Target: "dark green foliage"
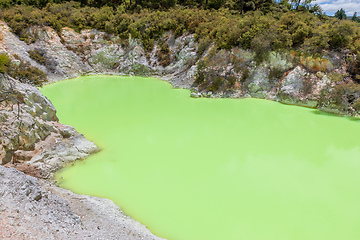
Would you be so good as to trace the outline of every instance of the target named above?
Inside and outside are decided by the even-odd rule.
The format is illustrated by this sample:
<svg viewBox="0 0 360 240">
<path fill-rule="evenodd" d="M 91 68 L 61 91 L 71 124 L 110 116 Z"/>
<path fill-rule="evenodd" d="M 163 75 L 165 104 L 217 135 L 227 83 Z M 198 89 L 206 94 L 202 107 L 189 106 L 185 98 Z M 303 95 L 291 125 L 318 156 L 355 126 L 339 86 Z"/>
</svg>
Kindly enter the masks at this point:
<svg viewBox="0 0 360 240">
<path fill-rule="evenodd" d="M 354 34 L 354 28 L 352 27 L 353 25 L 349 22 L 350 23 L 345 23 L 341 22 L 343 23 L 336 24 L 332 31 L 330 30 L 328 34 L 329 36 L 329 43 L 330 47 L 335 48 L 343 48 L 349 45 L 351 38 Z"/>
<path fill-rule="evenodd" d="M 16 79 L 20 80 L 21 82 L 33 84 L 37 86 L 39 86 L 43 84 L 46 80 L 46 74 L 42 71 L 36 67 L 32 67 L 28 62 L 20 62 L 22 61 L 14 62 L 12 63 L 9 56 L 6 54 L 0 54 L 0 73 L 5 73 Z M 15 56 L 14 56 L 16 60 L 19 57 Z"/>
<path fill-rule="evenodd" d="M 26 62 L 20 62 L 20 64 L 16 65 L 17 64 L 12 64 L 7 73 L 12 77 L 18 79 L 20 82 L 32 84 L 36 86 L 41 86 L 43 83 L 47 81 L 45 73 L 39 69 L 30 65 L 30 63 Z"/>
<path fill-rule="evenodd" d="M 29 51 L 29 56 L 37 62 L 45 66 L 48 70 L 52 72 L 55 71 L 56 67 L 58 64 L 55 60 L 51 58 L 47 58 L 44 50 L 42 49 L 33 49 L 35 50 Z M 79 49 L 82 49 L 80 46 Z"/>
<path fill-rule="evenodd" d="M 359 83 L 360 83 L 360 60 L 359 53 L 358 53 L 356 58 L 355 59 L 351 59 L 348 64 L 347 69 L 348 71 L 351 75 L 353 79 Z"/>
<path fill-rule="evenodd" d="M 309 12 L 314 14 L 320 17 L 326 16 L 326 15 L 318 4 L 316 4 L 312 6 L 309 10 Z"/>
<path fill-rule="evenodd" d="M 6 54 L 0 54 L 0 73 L 6 73 L 10 65 L 10 59 L 8 55 Z"/>
<path fill-rule="evenodd" d="M 50 26 L 57 31 L 63 44 L 64 40 L 61 36 L 62 27 L 69 27 L 77 31 L 95 28 L 106 32 L 104 39 L 115 41 L 125 47 L 129 47 L 130 37 L 140 40 L 148 56 L 158 40 L 158 50 L 156 54 L 162 66 L 168 66 L 171 61 L 169 44 L 158 39 L 171 31 L 176 37 L 186 34 L 193 34 L 197 43 L 197 57 L 188 59 L 189 65 L 193 64 L 213 45 L 206 59 L 198 62 L 195 83 L 200 89 L 214 92 L 244 86 L 250 74 L 246 61 L 238 56 L 226 55 L 224 50 L 239 48 L 252 50 L 255 54 L 255 61 L 259 64 L 268 58 L 270 51 L 298 52 L 297 59 L 305 53 L 311 56 L 332 50 L 347 49 L 358 56 L 360 51 L 360 28 L 358 24 L 359 19 L 355 13 L 351 21 L 346 20 L 345 10 L 341 9 L 336 12 L 335 19 L 325 16 L 318 4 L 310 6 L 311 0 L 284 0 L 280 1 L 264 0 L 144 0 L 120 1 L 116 0 L 106 1 L 83 0 L 71 1 L 49 0 L 0 0 L 0 18 L 5 21 L 20 38 L 30 44 L 38 37 L 30 35 L 28 28 L 33 25 Z M 0 53 L 0 73 L 7 73 L 23 81 L 39 85 L 46 80 L 45 73 L 25 62 L 21 62 L 17 65 L 11 63 L 9 56 Z M 360 91 L 357 84 L 345 84 L 341 75 L 336 83 L 335 99 L 338 103 L 349 104 L 360 111 Z M 45 53 L 37 49 L 29 52 L 29 56 L 52 72 L 58 64 L 53 60 L 47 58 Z M 348 59 L 348 70 L 352 79 L 360 84 L 360 57 Z M 269 74 L 271 80 L 279 79 L 284 73 L 279 69 L 271 68 Z M 319 71 L 324 61 L 315 59 L 306 62 L 309 66 L 313 64 L 314 71 Z M 149 71 L 144 65 L 134 65 L 132 69 L 139 74 L 147 75 Z M 232 62 L 234 74 L 232 71 L 222 75 L 226 66 L 221 61 Z M 303 88 L 304 93 L 311 92 L 311 83 L 305 81 Z M 75 51 L 85 52 L 89 50 L 80 45 Z M 95 34 L 90 34 L 89 38 L 95 41 Z M 211 66 L 219 66 L 218 70 Z M 242 76 L 239 80 L 234 76 Z"/>
<path fill-rule="evenodd" d="M 177 5 L 189 7 L 199 7 L 217 9 L 224 7 L 236 10 L 240 10 L 243 8 L 244 11 L 249 11 L 259 9 L 261 9 L 265 11 L 269 11 L 274 4 L 273 0 L 243 0 L 244 4 L 242 4 L 242 0 L 141 0 L 123 1 L 113 0 L 109 1 L 101 0 L 96 1 L 92 0 L 74 0 L 78 5 L 84 7 L 91 7 L 100 8 L 106 6 L 116 9 L 120 8 L 128 10 L 137 10 L 146 8 L 151 9 L 167 9 L 173 7 Z M 57 4 L 71 1 L 51 0 L 0 0 L 0 7 L 4 8 L 8 8 L 16 5 L 33 6 L 39 8 L 43 8 L 50 4 Z"/>
<path fill-rule="evenodd" d="M 147 57 L 152 50 L 156 41 L 168 31 L 174 32 L 176 37 L 188 33 L 193 34 L 198 43 L 197 54 L 201 55 L 213 43 L 219 49 L 230 49 L 236 46 L 254 50 L 256 54 L 255 62 L 260 63 L 267 58 L 269 51 L 288 51 L 294 49 L 310 53 L 320 53 L 325 50 L 344 48 L 360 50 L 360 40 L 355 43 L 360 37 L 360 28 L 356 23 L 345 20 L 341 21 L 321 15 L 317 16 L 308 11 L 321 11 L 317 6 L 309 7 L 309 1 L 299 1 L 291 6 L 287 0 L 276 4 L 268 0 L 244 0 L 244 15 L 239 15 L 243 0 L 231 0 L 219 1 L 215 0 L 203 1 L 178 1 L 177 4 L 200 8 L 196 9 L 179 7 L 169 8 L 176 2 L 171 0 L 153 1 L 132 1 L 132 6 L 129 5 L 129 1 L 124 2 L 116 1 L 98 1 L 82 0 L 80 1 L 59 3 L 52 1 L 41 8 L 33 7 L 43 4 L 27 1 L 20 1 L 21 5 L 13 4 L 7 9 L 0 9 L 0 18 L 6 21 L 13 30 L 21 39 L 30 43 L 35 41 L 36 36 L 29 36 L 26 30 L 29 26 L 36 25 L 42 26 L 47 25 L 53 27 L 60 35 L 62 27 L 69 27 L 77 31 L 84 29 L 95 28 L 125 40 L 130 36 L 140 40 L 146 51 Z M 168 55 L 165 50 L 159 53 L 165 65 L 169 63 L 164 57 Z M 302 6 L 302 11 L 294 11 L 295 5 Z M 153 11 L 145 8 L 168 9 Z M 211 8 L 217 8 L 219 4 L 223 7 L 216 11 Z M 90 39 L 94 39 L 95 35 L 90 35 Z"/>
<path fill-rule="evenodd" d="M 231 75 L 227 77 L 227 81 L 230 86 L 234 86 L 234 85 L 236 81 L 237 80 L 235 76 Z"/>
<path fill-rule="evenodd" d="M 312 93 L 314 85 L 310 78 L 305 78 L 305 81 L 304 79 L 302 87 L 300 91 L 304 94 L 306 95 Z"/>
<path fill-rule="evenodd" d="M 157 9 L 167 9 L 175 6 L 175 0 L 149 0 L 138 0 L 139 5 L 144 8 Z"/>
<path fill-rule="evenodd" d="M 205 80 L 205 76 L 204 71 L 206 67 L 206 65 L 204 61 L 202 60 L 200 60 L 197 65 L 197 69 L 195 77 L 195 84 L 198 85 L 202 84 Z"/>
<path fill-rule="evenodd" d="M 170 64 L 170 51 L 169 44 L 165 41 L 159 41 L 158 46 L 157 56 L 160 63 L 164 68 Z"/>
<path fill-rule="evenodd" d="M 219 89 L 221 84 L 224 82 L 224 78 L 220 76 L 216 76 L 214 79 L 214 81 L 212 81 L 210 85 L 207 89 L 209 91 L 215 92 L 219 90 L 217 89 Z"/>
<path fill-rule="evenodd" d="M 335 17 L 341 20 L 346 19 L 347 15 L 346 17 L 345 10 L 342 8 L 338 10 L 337 11 L 334 16 Z"/>
<path fill-rule="evenodd" d="M 245 83 L 248 78 L 249 78 L 250 74 L 250 72 L 248 68 L 247 68 L 243 69 L 243 70 L 240 80 L 241 83 Z"/>
<path fill-rule="evenodd" d="M 30 57 L 31 58 L 35 60 L 36 61 L 41 64 L 45 64 L 46 58 L 44 57 L 44 53 L 43 51 L 39 49 L 36 49 L 28 52 Z"/>
<path fill-rule="evenodd" d="M 243 65 L 244 61 L 240 59 L 236 56 L 224 50 L 220 50 L 212 47 L 204 58 L 198 61 L 197 65 L 197 69 L 195 77 L 195 81 L 194 86 L 197 86 L 200 91 L 225 92 L 230 92 L 235 89 L 239 89 L 241 85 L 236 81 L 238 80 L 237 75 L 241 69 L 247 68 Z M 229 61 L 231 61 L 233 68 L 229 68 Z"/>
<path fill-rule="evenodd" d="M 259 64 L 268 58 L 269 53 L 271 49 L 270 46 L 271 42 L 271 38 L 269 38 L 269 34 L 259 34 L 251 40 L 251 47 L 255 52 L 255 60 L 257 64 Z"/>
<path fill-rule="evenodd" d="M 344 46 L 350 42 L 342 38 L 341 34 L 342 28 L 329 24 L 329 30 L 324 35 L 333 33 L 330 37 L 317 39 L 317 31 L 322 34 L 322 26 L 318 24 L 319 20 L 316 16 L 307 12 L 290 12 L 284 3 L 274 5 L 271 1 L 263 0 L 244 1 L 244 9 L 251 11 L 242 16 L 230 9 L 240 10 L 241 0 L 221 1 L 229 9 L 211 10 L 176 8 L 171 8 L 166 11 L 133 10 L 133 12 L 128 10 L 129 5 L 121 5 L 115 10 L 112 6 L 113 2 L 107 6 L 100 2 L 97 9 L 94 2 L 80 2 L 50 3 L 41 9 L 32 6 L 22 5 L 17 5 L 7 9 L 0 10 L 0 17 L 6 21 L 16 34 L 29 43 L 35 41 L 25 32 L 30 25 L 48 25 L 52 27 L 60 34 L 63 27 L 69 27 L 77 31 L 90 28 L 95 28 L 118 36 L 123 39 L 127 39 L 130 35 L 134 38 L 140 39 L 146 51 L 150 52 L 153 48 L 155 42 L 167 31 L 172 30 L 177 37 L 185 33 L 195 33 L 195 38 L 199 41 L 198 54 L 202 54 L 212 42 L 218 47 L 224 49 L 230 49 L 234 46 L 240 45 L 244 48 L 254 49 L 257 54 L 257 61 L 261 62 L 266 57 L 268 50 L 290 49 L 294 47 L 311 46 L 318 45 L 323 48 Z M 173 4 L 170 2 L 137 1 L 141 6 L 145 5 L 156 9 L 162 4 L 161 8 Z M 220 1 L 209 1 L 205 8 L 215 7 Z M 204 6 L 204 1 L 194 2 L 191 6 Z M 314 38 L 311 44 L 307 44 L 306 40 Z M 182 4 L 187 5 L 191 3 L 183 0 Z M 261 9 L 258 11 L 250 12 L 255 9 Z M 94 35 L 89 37 L 93 39 Z"/>
<path fill-rule="evenodd" d="M 310 7 L 310 5 L 313 0 L 290 0 L 290 1 L 292 4 L 294 9 L 298 10 L 309 9 Z"/>
<path fill-rule="evenodd" d="M 358 113 L 360 112 L 360 97 L 353 105 L 353 106 Z"/>
<path fill-rule="evenodd" d="M 147 76 L 153 73 L 152 72 L 152 71 L 144 65 L 136 63 L 135 62 L 132 66 L 132 70 L 136 75 L 141 76 Z"/>
<path fill-rule="evenodd" d="M 344 106 L 348 108 L 350 108 L 354 105 L 357 109 L 359 106 L 360 90 L 360 86 L 359 84 L 351 83 L 345 83 L 343 82 L 335 86 L 334 90 L 336 90 L 332 94 L 332 98 L 333 98 L 336 105 L 340 106 Z"/>
<path fill-rule="evenodd" d="M 275 67 L 271 67 L 273 68 L 270 68 L 269 74 L 269 78 L 272 82 L 273 81 L 280 79 L 283 76 L 284 72 L 280 69 Z"/>
<path fill-rule="evenodd" d="M 197 47 L 197 54 L 200 56 L 204 53 L 206 49 L 210 46 L 212 42 L 210 38 L 209 37 L 205 37 L 205 38 L 200 39 L 199 43 Z"/>
<path fill-rule="evenodd" d="M 360 22 L 360 20 L 357 16 L 357 12 L 354 12 L 354 14 L 351 19 L 352 21 L 356 22 Z"/>
</svg>

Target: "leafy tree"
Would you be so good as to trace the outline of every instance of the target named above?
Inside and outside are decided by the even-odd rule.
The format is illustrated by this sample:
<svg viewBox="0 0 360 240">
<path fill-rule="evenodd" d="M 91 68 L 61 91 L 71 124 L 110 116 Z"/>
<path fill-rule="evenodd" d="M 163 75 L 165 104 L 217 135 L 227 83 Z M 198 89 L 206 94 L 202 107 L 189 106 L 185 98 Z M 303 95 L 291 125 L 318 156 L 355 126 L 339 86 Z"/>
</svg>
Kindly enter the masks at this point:
<svg viewBox="0 0 360 240">
<path fill-rule="evenodd" d="M 335 13 L 334 17 L 335 17 L 341 20 L 346 19 L 347 15 L 346 17 L 345 10 L 342 8 L 340 9 Z"/>
<path fill-rule="evenodd" d="M 320 6 L 321 5 L 316 4 L 309 9 L 310 13 L 312 13 L 318 16 L 320 16 L 325 15 L 325 14 Z"/>
<path fill-rule="evenodd" d="M 298 10 L 300 5 L 304 6 L 307 9 L 309 9 L 310 5 L 313 0 L 290 0 L 293 5 L 294 5 L 294 9 Z"/>
<path fill-rule="evenodd" d="M 357 12 L 355 12 L 352 18 L 351 19 L 351 20 L 356 22 L 360 22 L 359 18 L 357 16 Z"/>
</svg>

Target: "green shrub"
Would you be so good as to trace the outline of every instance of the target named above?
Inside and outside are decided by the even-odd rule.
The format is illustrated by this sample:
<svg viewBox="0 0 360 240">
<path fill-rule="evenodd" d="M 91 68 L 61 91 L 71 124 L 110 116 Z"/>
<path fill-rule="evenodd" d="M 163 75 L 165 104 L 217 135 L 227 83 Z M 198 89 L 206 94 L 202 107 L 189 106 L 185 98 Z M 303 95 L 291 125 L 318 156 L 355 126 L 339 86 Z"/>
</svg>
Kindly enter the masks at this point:
<svg viewBox="0 0 360 240">
<path fill-rule="evenodd" d="M 46 83 L 47 79 L 46 75 L 43 71 L 36 67 L 31 66 L 29 62 L 20 62 L 20 64 L 11 64 L 7 72 L 10 76 L 19 80 L 20 82 L 32 84 L 36 86 L 41 86 L 45 81 Z"/>
<path fill-rule="evenodd" d="M 214 81 L 211 82 L 209 87 L 206 89 L 209 91 L 215 92 L 219 90 L 220 86 L 222 85 L 225 80 L 224 78 L 220 76 L 216 76 L 214 80 Z"/>
<path fill-rule="evenodd" d="M 9 56 L 7 54 L 1 53 L 0 56 L 0 73 L 5 73 L 7 72 L 10 65 L 10 61 L 11 63 Z"/>
<path fill-rule="evenodd" d="M 197 54 L 201 55 L 206 50 L 210 43 L 215 43 L 217 48 L 228 49 L 238 46 L 244 49 L 251 49 L 257 54 L 255 59 L 258 63 L 266 59 L 269 51 L 287 51 L 295 49 L 312 54 L 333 49 L 346 48 L 356 51 L 360 51 L 360 27 L 358 23 L 345 20 L 337 20 L 322 15 L 316 16 L 303 8 L 303 11 L 289 11 L 289 6 L 284 2 L 275 5 L 269 1 L 246 1 L 244 8 L 247 12 L 239 16 L 238 11 L 241 4 L 240 0 L 209 1 L 207 5 L 197 9 L 179 7 L 167 8 L 173 6 L 174 0 L 148 1 L 133 1 L 132 7 L 127 4 L 118 5 L 114 2 L 97 1 L 67 2 L 61 3 L 57 0 L 49 2 L 47 0 L 39 1 L 47 4 L 41 4 L 21 0 L 22 5 L 16 5 L 0 9 L 0 18 L 7 22 L 14 32 L 30 44 L 33 40 L 26 33 L 27 28 L 32 25 L 51 26 L 60 34 L 62 27 L 69 27 L 78 32 L 84 29 L 96 28 L 124 39 L 131 37 L 140 40 L 148 55 L 152 51 L 154 44 L 166 31 L 172 31 L 177 37 L 186 33 L 193 33 L 198 44 Z M 178 5 L 197 6 L 201 1 L 178 0 Z M 219 3 L 226 7 L 215 11 Z M 7 7 L 11 1 L 5 1 Z M 163 9 L 155 11 L 146 8 L 153 9 Z M 36 8 L 41 5 L 45 5 L 41 8 Z M 136 7 L 135 2 L 140 3 Z"/>
<path fill-rule="evenodd" d="M 360 95 L 360 86 L 359 84 L 351 83 L 347 83 L 341 82 L 341 83 L 335 86 L 334 88 L 334 92 L 332 93 L 332 97 L 334 98 L 336 105 L 340 106 L 344 106 L 348 108 L 350 107 L 358 101 L 359 101 Z"/>
<path fill-rule="evenodd" d="M 360 83 L 360 79 L 356 76 L 360 76 L 360 57 L 359 53 L 360 53 L 359 51 L 356 58 L 350 60 L 347 65 L 347 69 L 350 74 L 354 80 L 355 80 L 359 83 Z"/>
<path fill-rule="evenodd" d="M 245 83 L 248 78 L 249 78 L 250 74 L 250 70 L 248 68 L 244 68 L 242 72 L 242 74 L 240 80 L 241 83 Z"/>
<path fill-rule="evenodd" d="M 336 72 L 330 72 L 332 73 L 328 74 L 328 76 L 332 82 L 337 83 L 341 82 L 344 78 L 345 77 L 341 74 Z"/>
<path fill-rule="evenodd" d="M 200 60 L 197 65 L 197 70 L 195 76 L 195 85 L 199 85 L 203 83 L 204 81 L 205 83 L 205 76 L 204 71 L 206 67 L 205 62 L 202 60 Z"/>
<path fill-rule="evenodd" d="M 46 60 L 46 58 L 44 56 L 44 51 L 40 49 L 35 49 L 33 50 L 28 52 L 30 57 L 31 58 L 35 60 L 37 62 L 41 64 L 45 64 Z"/>
<path fill-rule="evenodd" d="M 355 34 L 354 33 L 356 27 L 355 26 L 356 23 L 349 21 L 341 21 L 338 23 L 336 23 L 330 28 L 328 33 L 329 37 L 329 43 L 330 47 L 335 48 L 343 48 L 349 45 L 349 44 L 351 40 L 351 36 Z"/>
<path fill-rule="evenodd" d="M 272 67 L 271 69 L 270 67 L 269 75 L 269 79 L 273 81 L 280 79 L 283 76 L 284 72 L 283 73 L 282 69 L 274 67 Z"/>
<path fill-rule="evenodd" d="M 353 105 L 353 106 L 359 114 L 360 110 L 360 97 Z"/>
<path fill-rule="evenodd" d="M 236 82 L 236 77 L 232 75 L 227 77 L 227 81 L 230 87 L 234 86 Z"/>
<path fill-rule="evenodd" d="M 200 39 L 200 40 L 197 47 L 197 55 L 201 56 L 205 51 L 211 44 L 212 43 L 209 37 L 204 37 L 206 38 Z"/>
<path fill-rule="evenodd" d="M 170 51 L 169 44 L 165 41 L 159 41 L 158 46 L 157 54 L 158 60 L 163 67 L 165 67 L 169 65 L 171 60 L 170 57 Z"/>
</svg>

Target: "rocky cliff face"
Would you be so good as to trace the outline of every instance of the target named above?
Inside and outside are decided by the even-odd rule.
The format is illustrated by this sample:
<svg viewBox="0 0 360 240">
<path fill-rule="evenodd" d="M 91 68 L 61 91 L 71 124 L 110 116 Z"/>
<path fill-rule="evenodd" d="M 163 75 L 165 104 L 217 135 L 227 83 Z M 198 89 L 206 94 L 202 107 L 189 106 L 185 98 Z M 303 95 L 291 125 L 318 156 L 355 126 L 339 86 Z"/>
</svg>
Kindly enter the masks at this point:
<svg viewBox="0 0 360 240">
<path fill-rule="evenodd" d="M 84 30 L 78 33 L 69 28 L 63 28 L 59 36 L 51 27 L 34 26 L 26 31 L 34 43 L 28 44 L 20 40 L 11 31 L 5 23 L 0 22 L 0 52 L 6 52 L 44 71 L 50 81 L 56 81 L 68 78 L 73 78 L 81 75 L 102 74 L 116 74 L 150 76 L 159 77 L 172 83 L 175 87 L 188 88 L 195 92 L 192 96 L 221 97 L 253 97 L 273 100 L 289 104 L 302 105 L 336 113 L 356 115 L 358 111 L 354 103 L 358 100 L 360 95 L 350 91 L 345 94 L 345 98 L 339 98 L 339 92 L 336 86 L 353 82 L 347 72 L 346 61 L 349 56 L 344 52 L 329 52 L 320 57 L 300 56 L 295 52 L 285 53 L 272 52 L 260 61 L 258 55 L 253 52 L 236 47 L 230 50 L 218 50 L 211 44 L 202 47 L 195 41 L 193 35 L 184 35 L 176 38 L 174 34 L 170 32 L 165 34 L 156 42 L 152 52 L 146 52 L 139 41 L 131 38 L 124 40 L 110 34 L 95 30 Z M 41 64 L 31 58 L 29 52 L 39 50 L 45 59 Z"/>
<path fill-rule="evenodd" d="M 1 128 L 0 135 L 1 133 L 0 155 L 2 160 L 2 164 L 15 163 L 17 168 L 25 170 L 29 166 L 36 176 L 44 178 L 50 178 L 52 173 L 60 168 L 67 163 L 80 159 L 84 159 L 89 155 L 99 150 L 94 143 L 89 141 L 72 127 L 64 125 L 58 122 L 55 109 L 51 102 L 35 87 L 28 84 L 24 84 L 4 75 L 0 75 L 0 88 L 1 92 L 9 92 L 5 101 L 1 102 L 0 110 Z"/>
<path fill-rule="evenodd" d="M 21 83 L 4 75 L 0 74 L 0 91 L 7 94 L 0 95 L 0 99 L 7 99 L 0 104 L 0 118 L 1 122 L 0 137 L 0 158 L 5 167 L 0 165 L 0 239 L 117 239 L 160 239 L 152 234 L 146 227 L 127 216 L 110 200 L 87 196 L 79 196 L 67 190 L 59 188 L 48 181 L 54 172 L 70 162 L 85 158 L 89 155 L 99 150 L 95 144 L 89 141 L 72 127 L 64 125 L 58 122 L 55 109 L 51 102 L 35 87 L 28 84 Z M 32 176 L 48 180 L 42 181 Z"/>
<path fill-rule="evenodd" d="M 96 30 L 84 30 L 78 33 L 69 28 L 63 28 L 60 37 L 51 27 L 39 27 L 35 26 L 27 30 L 28 34 L 36 41 L 30 45 L 18 39 L 4 22 L 0 22 L 0 52 L 5 52 L 12 56 L 16 56 L 18 59 L 29 62 L 46 73 L 50 81 L 56 81 L 68 78 L 73 78 L 81 75 L 100 74 L 117 74 L 151 76 L 158 76 L 172 81 L 176 86 L 187 87 L 191 86 L 196 67 L 194 64 L 196 61 L 196 45 L 191 35 L 175 38 L 170 32 L 163 38 L 170 43 L 170 53 L 168 57 L 172 60 L 172 64 L 165 67 L 162 66 L 158 59 L 158 53 L 160 50 L 155 46 L 154 50 L 150 53 L 146 53 L 139 41 L 134 39 L 122 40 L 118 38 Z M 41 64 L 30 58 L 29 52 L 34 50 L 40 50 L 47 61 Z"/>
</svg>

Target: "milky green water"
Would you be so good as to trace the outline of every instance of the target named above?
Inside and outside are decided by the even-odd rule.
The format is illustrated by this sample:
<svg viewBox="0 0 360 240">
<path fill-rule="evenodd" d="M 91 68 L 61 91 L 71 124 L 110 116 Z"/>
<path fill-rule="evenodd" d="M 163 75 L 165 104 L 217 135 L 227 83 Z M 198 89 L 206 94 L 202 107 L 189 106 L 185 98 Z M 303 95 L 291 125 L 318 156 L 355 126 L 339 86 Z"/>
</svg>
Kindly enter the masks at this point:
<svg viewBox="0 0 360 240">
<path fill-rule="evenodd" d="M 284 105 L 270 101 L 254 99 L 191 99 L 187 90 L 172 89 L 170 85 L 157 79 L 134 77 L 94 76 L 83 77 L 46 86 L 40 90 L 53 102 L 57 110 L 60 122 L 71 125 L 101 147 L 102 151 L 60 172 L 58 176 L 60 185 L 80 194 L 87 194 L 112 199 L 129 215 L 147 226 L 154 234 L 173 240 L 312 240 L 360 240 L 360 124 L 358 120 L 333 116 L 311 109 Z"/>
</svg>

